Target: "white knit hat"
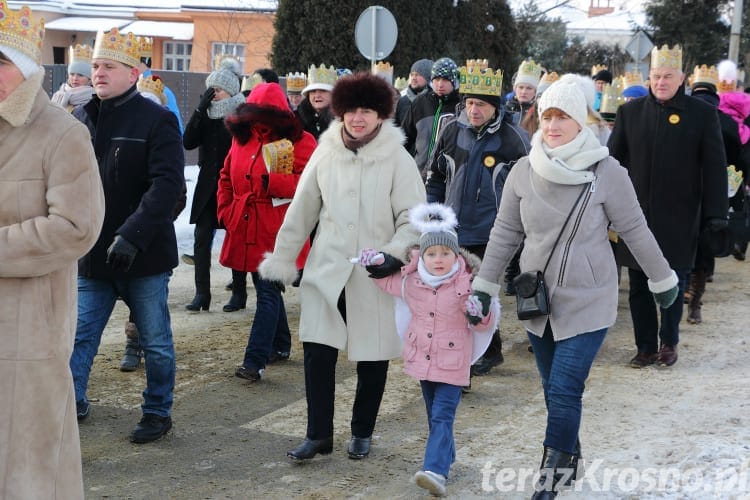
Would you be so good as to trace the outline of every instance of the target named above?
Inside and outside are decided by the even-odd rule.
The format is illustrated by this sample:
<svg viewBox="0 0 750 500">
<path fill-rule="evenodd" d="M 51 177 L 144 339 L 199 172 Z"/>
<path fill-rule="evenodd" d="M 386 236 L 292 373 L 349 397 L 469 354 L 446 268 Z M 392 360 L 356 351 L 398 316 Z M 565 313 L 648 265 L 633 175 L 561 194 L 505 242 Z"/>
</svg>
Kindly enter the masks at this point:
<svg viewBox="0 0 750 500">
<path fill-rule="evenodd" d="M 580 85 L 574 79 L 562 79 L 553 83 L 549 88 L 545 90 L 538 102 L 538 110 L 540 118 L 546 110 L 551 108 L 555 108 L 560 110 L 569 116 L 579 124 L 582 128 L 586 126 L 587 120 L 587 102 Z"/>
<path fill-rule="evenodd" d="M 21 72 L 25 79 L 27 79 L 33 74 L 42 70 L 42 67 L 30 57 L 24 53 L 8 46 L 0 45 L 0 50 L 18 69 Z"/>
</svg>

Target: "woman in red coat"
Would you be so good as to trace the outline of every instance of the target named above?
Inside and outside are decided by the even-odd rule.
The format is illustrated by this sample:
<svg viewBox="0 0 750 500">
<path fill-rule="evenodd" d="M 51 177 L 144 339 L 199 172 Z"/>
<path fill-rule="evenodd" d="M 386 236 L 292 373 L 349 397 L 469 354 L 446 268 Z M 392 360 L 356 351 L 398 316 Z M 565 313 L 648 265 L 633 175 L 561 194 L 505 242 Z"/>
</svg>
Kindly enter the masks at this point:
<svg viewBox="0 0 750 500">
<path fill-rule="evenodd" d="M 277 83 L 264 83 L 254 87 L 246 102 L 225 120 L 232 136 L 232 143 L 219 177 L 217 197 L 217 216 L 226 231 L 219 263 L 231 269 L 250 272 L 256 293 L 256 310 L 243 362 L 235 372 L 236 376 L 255 382 L 260 379 L 272 352 L 288 354 L 292 345 L 282 294 L 283 286 L 278 283 L 264 280 L 257 273 L 258 266 L 266 252 L 273 251 L 276 237 L 296 188 L 300 175 L 316 145 L 313 136 L 304 131 L 288 104 L 284 91 Z M 307 244 L 298 257 L 297 264 L 300 270 L 309 249 Z M 241 291 L 245 284 L 234 283 Z M 264 150 L 269 164 L 264 161 Z M 278 156 L 268 153 L 276 151 Z"/>
</svg>

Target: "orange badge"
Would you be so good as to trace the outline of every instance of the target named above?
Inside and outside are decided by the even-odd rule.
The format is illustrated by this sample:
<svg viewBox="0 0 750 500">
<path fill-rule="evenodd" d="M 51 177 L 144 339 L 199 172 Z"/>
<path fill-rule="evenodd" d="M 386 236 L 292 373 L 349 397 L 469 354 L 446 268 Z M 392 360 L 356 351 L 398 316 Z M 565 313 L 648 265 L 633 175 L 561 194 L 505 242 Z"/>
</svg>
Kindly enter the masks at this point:
<svg viewBox="0 0 750 500">
<path fill-rule="evenodd" d="M 483 161 L 485 167 L 490 168 L 494 167 L 496 162 L 495 158 L 492 156 L 486 156 Z"/>
<path fill-rule="evenodd" d="M 680 116 L 676 114 L 671 114 L 668 118 L 669 123 L 673 125 L 675 125 L 679 123 L 680 121 Z"/>
</svg>

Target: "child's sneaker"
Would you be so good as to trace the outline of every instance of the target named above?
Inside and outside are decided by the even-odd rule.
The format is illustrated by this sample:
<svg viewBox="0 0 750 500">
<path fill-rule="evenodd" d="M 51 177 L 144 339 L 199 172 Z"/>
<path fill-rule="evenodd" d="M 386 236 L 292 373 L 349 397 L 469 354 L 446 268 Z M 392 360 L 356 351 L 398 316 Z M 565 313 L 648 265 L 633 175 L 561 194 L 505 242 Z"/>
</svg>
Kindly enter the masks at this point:
<svg viewBox="0 0 750 500">
<path fill-rule="evenodd" d="M 418 486 L 429 491 L 432 495 L 441 497 L 445 496 L 446 490 L 445 485 L 446 479 L 443 475 L 435 473 L 431 471 L 420 471 L 415 474 L 415 481 Z"/>
</svg>

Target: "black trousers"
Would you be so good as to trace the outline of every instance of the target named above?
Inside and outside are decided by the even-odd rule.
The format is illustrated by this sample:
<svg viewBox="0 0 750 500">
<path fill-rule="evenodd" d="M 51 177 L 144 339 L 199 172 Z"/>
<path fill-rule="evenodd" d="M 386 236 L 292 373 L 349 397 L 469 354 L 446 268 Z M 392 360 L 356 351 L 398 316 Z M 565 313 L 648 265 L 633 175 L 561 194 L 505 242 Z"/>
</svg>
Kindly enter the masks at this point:
<svg viewBox="0 0 750 500">
<path fill-rule="evenodd" d="M 327 345 L 309 342 L 303 342 L 304 366 L 307 406 L 307 439 L 319 440 L 333 436 L 333 427 L 335 388 L 335 373 L 338 354 L 338 349 Z M 361 361 L 357 363 L 357 387 L 352 411 L 351 432 L 354 437 L 370 437 L 373 432 L 386 383 L 389 360 L 382 361 Z"/>
<path fill-rule="evenodd" d="M 197 294 L 210 295 L 210 275 L 212 244 L 216 230 L 215 221 L 215 216 L 212 216 L 209 210 L 204 210 L 200 215 L 196 221 L 194 231 L 194 247 L 193 251 L 195 264 L 194 268 L 195 288 Z"/>
</svg>

